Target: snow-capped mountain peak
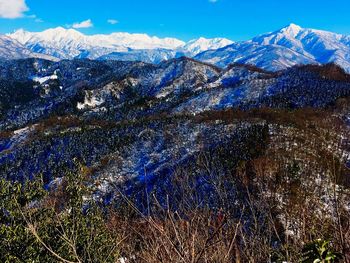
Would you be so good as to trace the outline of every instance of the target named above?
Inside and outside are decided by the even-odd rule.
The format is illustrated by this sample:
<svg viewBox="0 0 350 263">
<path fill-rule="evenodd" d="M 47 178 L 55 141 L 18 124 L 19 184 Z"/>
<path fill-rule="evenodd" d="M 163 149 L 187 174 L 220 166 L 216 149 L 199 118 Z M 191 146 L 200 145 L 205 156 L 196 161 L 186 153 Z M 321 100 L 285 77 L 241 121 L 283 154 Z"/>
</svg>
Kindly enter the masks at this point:
<svg viewBox="0 0 350 263">
<path fill-rule="evenodd" d="M 48 41 L 49 39 L 60 38 L 67 38 L 78 39 L 84 37 L 84 35 L 78 31 L 73 29 L 66 29 L 62 27 L 56 27 L 58 28 L 49 29 L 42 32 L 42 35 L 47 37 Z"/>
<path fill-rule="evenodd" d="M 279 44 L 283 43 L 286 45 L 291 46 L 295 45 L 299 46 L 299 45 L 296 40 L 296 38 L 301 32 L 305 31 L 304 29 L 297 25 L 293 23 L 279 30 L 270 33 L 264 34 L 263 34 L 252 39 L 253 42 L 264 45 L 276 44 L 280 45 Z"/>
<path fill-rule="evenodd" d="M 294 24 L 291 24 L 276 31 L 260 35 L 248 41 L 235 43 L 225 48 L 214 51 L 207 51 L 199 55 L 195 58 L 224 67 L 233 62 L 254 64 L 255 65 L 270 70 L 280 70 L 298 64 L 318 64 L 335 63 L 342 67 L 348 72 L 350 72 L 350 36 L 342 35 L 330 32 L 312 29 L 304 28 Z"/>
<path fill-rule="evenodd" d="M 22 44 L 26 45 L 29 42 L 33 42 L 34 40 L 39 41 L 55 42 L 69 39 L 77 41 L 84 37 L 85 36 L 81 33 L 73 29 L 66 29 L 62 27 L 56 27 L 58 28 L 53 28 L 40 32 L 30 32 L 23 30 L 25 29 L 20 29 L 11 34 L 8 34 L 8 36 L 14 39 L 15 39 Z"/>
<path fill-rule="evenodd" d="M 299 26 L 293 23 L 289 24 L 289 25 L 285 27 L 280 30 L 282 33 L 287 34 L 293 37 L 296 37 L 300 32 L 301 30 L 302 32 L 302 27 Z"/>
</svg>

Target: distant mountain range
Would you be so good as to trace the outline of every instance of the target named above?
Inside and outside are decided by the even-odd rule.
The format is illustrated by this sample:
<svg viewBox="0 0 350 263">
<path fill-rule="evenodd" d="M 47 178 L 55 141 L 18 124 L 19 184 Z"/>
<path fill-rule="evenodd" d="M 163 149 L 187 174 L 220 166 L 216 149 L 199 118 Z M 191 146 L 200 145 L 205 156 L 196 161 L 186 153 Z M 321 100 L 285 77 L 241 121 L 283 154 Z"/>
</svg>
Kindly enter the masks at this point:
<svg viewBox="0 0 350 263">
<path fill-rule="evenodd" d="M 151 63 L 159 63 L 164 60 L 185 56 L 189 57 L 221 67 L 225 67 L 231 63 L 251 64 L 267 70 L 274 71 L 282 70 L 297 64 L 326 64 L 332 62 L 337 64 L 350 73 L 350 36 L 342 35 L 330 32 L 312 29 L 305 29 L 292 23 L 286 27 L 271 33 L 264 34 L 247 41 L 236 42 L 223 38 L 206 39 L 200 38 L 186 43 L 174 38 L 165 38 L 151 37 L 145 34 L 114 33 L 107 35 L 85 35 L 73 29 L 65 29 L 61 27 L 46 30 L 42 32 L 28 32 L 21 29 L 13 33 L 0 37 L 0 59 L 12 59 L 38 57 L 54 60 L 81 58 L 87 58 L 95 60 L 108 60 L 139 61 Z"/>
<path fill-rule="evenodd" d="M 91 59 L 112 58 L 118 60 L 140 60 L 146 62 L 153 62 L 157 63 L 163 60 L 185 55 L 191 57 L 196 55 L 201 52 L 211 49 L 217 49 L 233 43 L 231 40 L 219 38 L 215 39 L 210 39 L 200 38 L 186 43 L 174 38 L 165 38 L 151 37 L 145 34 L 114 33 L 107 35 L 85 35 L 75 30 L 58 27 L 59 28 L 49 29 L 42 32 L 28 32 L 21 29 L 12 34 L 8 34 L 7 37 L 15 40 L 14 44 L 21 44 L 23 49 L 27 49 L 31 52 L 45 54 L 60 59 L 87 58 Z"/>
</svg>

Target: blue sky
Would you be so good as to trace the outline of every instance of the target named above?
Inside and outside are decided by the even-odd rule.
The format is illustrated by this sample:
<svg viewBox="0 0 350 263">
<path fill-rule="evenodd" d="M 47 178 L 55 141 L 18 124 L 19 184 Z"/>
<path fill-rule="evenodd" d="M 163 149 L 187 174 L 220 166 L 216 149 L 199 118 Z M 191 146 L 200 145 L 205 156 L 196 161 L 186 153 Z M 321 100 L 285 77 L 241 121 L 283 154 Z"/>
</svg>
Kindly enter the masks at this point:
<svg viewBox="0 0 350 263">
<path fill-rule="evenodd" d="M 304 27 L 322 29 L 350 35 L 350 0 L 335 0 L 331 1 L 319 0 L 297 0 L 291 1 L 265 0 L 143 0 L 0 0 L 0 33 L 8 33 L 20 28 L 32 31 L 40 31 L 52 27 L 63 26 L 67 27 L 85 21 L 80 27 L 91 26 L 87 28 L 79 28 L 80 31 L 87 34 L 119 32 L 145 33 L 162 37 L 176 37 L 184 40 L 188 40 L 202 36 L 207 37 L 225 37 L 235 40 L 245 40 L 258 34 L 276 30 L 292 22 Z"/>
</svg>

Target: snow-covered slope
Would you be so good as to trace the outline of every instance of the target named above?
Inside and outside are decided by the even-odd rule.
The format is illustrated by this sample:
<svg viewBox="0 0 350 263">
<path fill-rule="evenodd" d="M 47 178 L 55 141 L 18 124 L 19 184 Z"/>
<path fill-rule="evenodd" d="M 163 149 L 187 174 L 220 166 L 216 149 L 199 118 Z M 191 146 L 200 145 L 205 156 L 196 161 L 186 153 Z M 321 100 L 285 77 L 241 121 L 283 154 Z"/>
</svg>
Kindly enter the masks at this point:
<svg viewBox="0 0 350 263">
<path fill-rule="evenodd" d="M 16 41 L 6 36 L 0 36 L 0 58 L 3 59 L 11 59 L 11 58 L 15 59 L 26 58 L 30 56 L 31 52 L 25 47 Z"/>
<path fill-rule="evenodd" d="M 0 59 L 6 59 L 4 60 L 15 59 L 23 59 L 32 57 L 36 58 L 40 58 L 50 60 L 56 60 L 52 57 L 48 56 L 47 55 L 33 52 L 17 41 L 7 36 L 1 35 L 0 36 Z"/>
<path fill-rule="evenodd" d="M 222 71 L 218 78 L 196 89 L 192 97 L 182 103 L 173 111 L 177 113 L 182 112 L 200 113 L 207 111 L 235 108 L 247 109 L 256 107 L 261 108 L 297 108 L 310 107 L 321 108 L 331 105 L 340 98 L 350 96 L 350 75 L 346 74 L 344 70 L 338 66 L 333 64 L 323 65 L 307 65 L 295 66 L 279 72 L 268 72 L 252 66 L 234 64 Z"/>
<path fill-rule="evenodd" d="M 178 53 L 174 50 L 164 49 L 141 49 L 137 50 L 133 49 L 129 49 L 129 50 L 122 52 L 113 52 L 106 55 L 104 55 L 98 58 L 98 60 L 108 60 L 131 61 L 140 61 L 148 63 L 155 63 L 157 64 L 165 60 L 168 60 L 176 57 Z"/>
<path fill-rule="evenodd" d="M 225 38 L 218 38 L 208 39 L 201 37 L 202 38 L 192 40 L 190 41 L 184 46 L 180 49 L 183 53 L 188 54 L 191 56 L 194 56 L 204 51 L 218 49 L 234 43 L 230 40 Z"/>
<path fill-rule="evenodd" d="M 277 45 L 261 45 L 251 42 L 245 42 L 241 43 L 236 43 L 218 50 L 212 50 L 201 53 L 194 58 L 209 63 L 211 63 L 221 67 L 225 67 L 231 63 L 252 64 L 267 70 L 276 71 L 290 67 L 297 64 L 317 64 L 317 62 L 311 57 L 306 56 L 293 50 Z"/>
<path fill-rule="evenodd" d="M 305 29 L 293 24 L 291 24 L 286 27 L 274 32 L 261 35 L 256 37 L 251 40 L 234 44 L 214 51 L 206 51 L 198 55 L 196 59 L 216 64 L 220 66 L 225 66 L 233 62 L 250 63 L 269 70 L 280 70 L 298 64 L 324 64 L 333 62 L 341 66 L 350 73 L 350 36 L 342 35 L 330 32 L 312 29 Z"/>
</svg>

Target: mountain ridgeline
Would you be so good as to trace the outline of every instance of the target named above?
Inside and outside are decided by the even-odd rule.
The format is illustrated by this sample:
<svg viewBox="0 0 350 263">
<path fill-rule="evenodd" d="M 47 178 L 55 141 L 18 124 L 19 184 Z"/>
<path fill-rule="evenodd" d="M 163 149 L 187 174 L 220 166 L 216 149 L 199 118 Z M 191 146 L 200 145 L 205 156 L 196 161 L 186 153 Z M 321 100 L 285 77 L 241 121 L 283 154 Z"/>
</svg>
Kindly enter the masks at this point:
<svg viewBox="0 0 350 263">
<path fill-rule="evenodd" d="M 308 107 L 324 108 L 333 105 L 338 99 L 349 96 L 349 75 L 336 64 L 296 66 L 276 73 L 263 70 L 250 65 L 233 64 L 224 69 L 188 58 L 183 57 L 163 62 L 157 65 L 140 62 L 77 60 L 63 60 L 58 62 L 36 59 L 6 61 L 0 64 L 1 94 L 1 119 L 0 126 L 3 130 L 23 127 L 54 115 L 74 114 L 86 117 L 92 116 L 113 121 L 131 120 L 157 114 L 194 114 L 212 110 L 264 108 L 289 108 L 293 109 Z"/>
<path fill-rule="evenodd" d="M 350 36 L 319 30 L 303 28 L 294 24 L 290 24 L 282 29 L 255 37 L 247 41 L 236 42 L 223 38 L 215 38 L 211 39 L 201 38 L 192 40 L 187 43 L 174 38 L 164 38 L 152 37 L 145 34 L 114 33 L 107 35 L 85 35 L 73 29 L 67 29 L 60 27 L 46 30 L 42 32 L 28 32 L 21 29 L 13 33 L 1 37 L 0 46 L 0 59 L 11 59 L 37 57 L 53 60 L 84 58 L 99 60 L 140 61 L 150 63 L 159 63 L 165 60 L 186 56 L 224 68 L 233 63 L 250 64 L 271 71 L 279 71 L 295 65 L 304 64 L 322 64 L 335 63 L 350 73 Z"/>
</svg>

